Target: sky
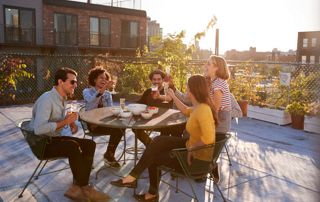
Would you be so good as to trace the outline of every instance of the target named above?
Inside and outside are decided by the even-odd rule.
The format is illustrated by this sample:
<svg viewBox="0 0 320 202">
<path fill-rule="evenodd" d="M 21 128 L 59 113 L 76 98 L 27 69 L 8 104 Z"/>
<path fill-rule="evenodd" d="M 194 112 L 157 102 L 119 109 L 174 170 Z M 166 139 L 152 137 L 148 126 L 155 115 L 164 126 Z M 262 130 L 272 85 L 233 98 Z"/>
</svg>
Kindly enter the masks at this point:
<svg viewBox="0 0 320 202">
<path fill-rule="evenodd" d="M 283 51 L 296 50 L 298 31 L 320 31 L 320 0 L 192 0 L 135 0 L 135 4 L 136 8 L 146 10 L 148 16 L 157 21 L 163 29 L 163 35 L 178 33 L 183 30 L 187 33 L 185 43 L 189 44 L 192 40 L 197 32 L 203 31 L 212 17 L 216 15 L 217 21 L 216 25 L 207 32 L 206 36 L 200 40 L 200 48 L 214 50 L 215 44 L 215 29 L 219 28 L 220 33 L 219 48 L 220 54 L 228 50 L 235 49 L 240 51 L 249 50 L 249 47 L 256 47 L 257 51 L 272 51 L 273 48 Z M 110 0 L 92 0 L 105 3 L 112 1 Z M 132 6 L 134 0 L 129 0 L 128 3 Z"/>
</svg>

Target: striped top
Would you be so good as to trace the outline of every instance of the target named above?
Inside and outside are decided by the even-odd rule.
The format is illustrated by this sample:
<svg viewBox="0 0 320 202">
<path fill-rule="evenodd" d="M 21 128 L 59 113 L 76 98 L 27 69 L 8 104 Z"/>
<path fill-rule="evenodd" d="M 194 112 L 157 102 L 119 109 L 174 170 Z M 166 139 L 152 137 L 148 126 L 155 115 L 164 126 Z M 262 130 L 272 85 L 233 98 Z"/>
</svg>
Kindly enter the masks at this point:
<svg viewBox="0 0 320 202">
<path fill-rule="evenodd" d="M 222 95 L 221 106 L 219 110 L 228 111 L 232 110 L 231 109 L 231 102 L 229 86 L 226 80 L 224 80 L 220 78 L 216 78 L 216 79 L 212 81 L 210 88 L 210 95 L 211 99 L 213 99 L 214 91 L 220 90 L 222 93 Z"/>
</svg>

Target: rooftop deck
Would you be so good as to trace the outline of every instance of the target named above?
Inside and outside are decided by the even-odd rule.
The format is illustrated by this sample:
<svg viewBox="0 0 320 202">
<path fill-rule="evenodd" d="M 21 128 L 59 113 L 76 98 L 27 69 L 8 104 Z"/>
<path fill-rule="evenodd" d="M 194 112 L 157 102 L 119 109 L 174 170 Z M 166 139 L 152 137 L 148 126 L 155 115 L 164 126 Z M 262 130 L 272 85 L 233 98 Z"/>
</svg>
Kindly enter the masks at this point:
<svg viewBox="0 0 320 202">
<path fill-rule="evenodd" d="M 281 126 L 252 119 L 242 118 L 238 124 L 234 121 L 232 125 L 233 136 L 228 143 L 228 148 L 233 163 L 230 167 L 225 152 L 220 159 L 221 181 L 219 185 L 227 199 L 231 201 L 298 201 L 317 202 L 320 198 L 320 134 L 313 134 L 295 130 L 288 126 Z M 19 129 L 15 127 L 14 122 L 19 119 L 31 117 L 32 105 L 21 105 L 0 108 L 0 140 L 1 144 L 0 151 L 0 201 L 70 201 L 62 195 L 73 181 L 70 169 L 57 173 L 42 176 L 31 184 L 25 192 L 23 199 L 16 198 L 38 162 L 32 154 Z M 105 169 L 99 175 L 96 181 L 95 176 L 96 172 L 102 165 L 102 155 L 106 148 L 105 144 L 98 144 L 95 156 L 94 167 L 91 174 L 91 182 L 98 189 L 110 195 L 114 201 L 134 201 L 131 189 L 113 187 L 109 182 L 119 177 L 115 175 L 124 175 L 129 172 L 133 165 L 131 160 L 119 170 Z M 208 179 L 206 183 L 196 183 L 196 190 L 201 201 L 222 201 L 218 191 L 212 188 L 212 184 Z M 160 187 L 160 201 L 191 201 L 191 199 L 162 183 Z M 68 165 L 68 160 L 58 160 L 47 165 L 46 170 Z M 139 180 L 138 192 L 144 192 L 148 186 L 148 179 Z M 133 135 L 127 130 L 128 145 L 133 145 Z M 180 180 L 180 186 L 186 190 L 190 191 L 185 180 Z M 170 181 L 170 176 L 165 176 L 166 181 Z M 146 171 L 143 176 L 148 176 Z"/>
</svg>

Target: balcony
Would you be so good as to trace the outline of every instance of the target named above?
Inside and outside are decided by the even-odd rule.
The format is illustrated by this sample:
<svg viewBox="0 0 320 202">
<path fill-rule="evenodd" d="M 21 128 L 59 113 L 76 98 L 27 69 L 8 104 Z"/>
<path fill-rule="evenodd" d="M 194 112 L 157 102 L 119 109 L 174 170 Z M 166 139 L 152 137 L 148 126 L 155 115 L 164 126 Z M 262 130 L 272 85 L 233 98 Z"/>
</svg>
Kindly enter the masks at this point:
<svg viewBox="0 0 320 202">
<path fill-rule="evenodd" d="M 34 44 L 36 43 L 35 36 L 36 30 L 33 28 L 28 28 L 14 27 L 4 26 L 4 41 L 8 43 L 15 43 L 30 44 Z"/>
<path fill-rule="evenodd" d="M 45 46 L 50 47 L 67 47 L 90 48 L 105 48 L 114 50 L 119 49 L 130 49 L 135 50 L 136 48 L 140 48 L 144 45 L 146 45 L 146 35 L 135 36 L 131 36 L 127 34 L 115 33 L 111 34 L 99 33 L 93 33 L 87 30 L 70 31 L 58 32 L 52 29 L 39 29 L 37 28 L 23 29 L 19 27 L 7 27 L 0 23 L 0 45 L 3 44 L 13 46 L 23 46 L 27 44 L 29 45 L 43 47 Z"/>
</svg>

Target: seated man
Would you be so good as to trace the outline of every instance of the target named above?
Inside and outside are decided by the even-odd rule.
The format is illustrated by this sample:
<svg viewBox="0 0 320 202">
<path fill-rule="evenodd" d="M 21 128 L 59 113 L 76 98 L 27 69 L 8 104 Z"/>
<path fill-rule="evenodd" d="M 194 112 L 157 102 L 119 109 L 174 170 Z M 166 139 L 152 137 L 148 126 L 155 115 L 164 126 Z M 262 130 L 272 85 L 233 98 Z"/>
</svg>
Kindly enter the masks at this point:
<svg viewBox="0 0 320 202">
<path fill-rule="evenodd" d="M 44 158 L 49 158 L 68 157 L 74 180 L 74 184 L 71 185 L 64 195 L 74 200 L 80 200 L 105 201 L 109 199 L 108 195 L 95 190 L 93 187 L 89 186 L 89 179 L 93 161 L 95 150 L 95 142 L 91 140 L 67 136 L 61 136 L 61 130 L 65 127 L 69 125 L 73 134 L 77 132 L 78 128 L 75 122 L 78 118 L 78 113 L 66 113 L 66 97 L 73 94 L 74 90 L 77 86 L 77 74 L 74 70 L 67 68 L 61 68 L 55 73 L 54 86 L 51 91 L 46 92 L 38 98 L 33 108 L 30 126 L 33 130 L 35 135 L 44 135 L 51 136 L 51 141 L 46 146 L 44 153 Z"/>
<path fill-rule="evenodd" d="M 145 104 L 149 106 L 161 107 L 166 108 L 172 108 L 173 104 L 172 98 L 164 93 L 164 90 L 163 83 L 166 76 L 164 72 L 158 69 L 153 71 L 149 74 L 149 79 L 151 80 L 152 84 L 152 85 L 156 85 L 158 87 L 158 91 L 154 92 L 153 92 L 151 88 L 147 89 L 143 94 L 138 103 Z M 181 135 L 185 127 L 184 125 L 180 127 L 172 127 L 156 130 L 162 133 L 161 134 L 161 135 L 181 137 Z M 147 145 L 151 142 L 151 138 L 142 130 L 135 130 L 134 132 L 136 133 L 139 138 L 139 139 L 143 139 L 145 145 Z M 163 101 L 168 101 L 168 103 L 164 103 Z"/>
</svg>

